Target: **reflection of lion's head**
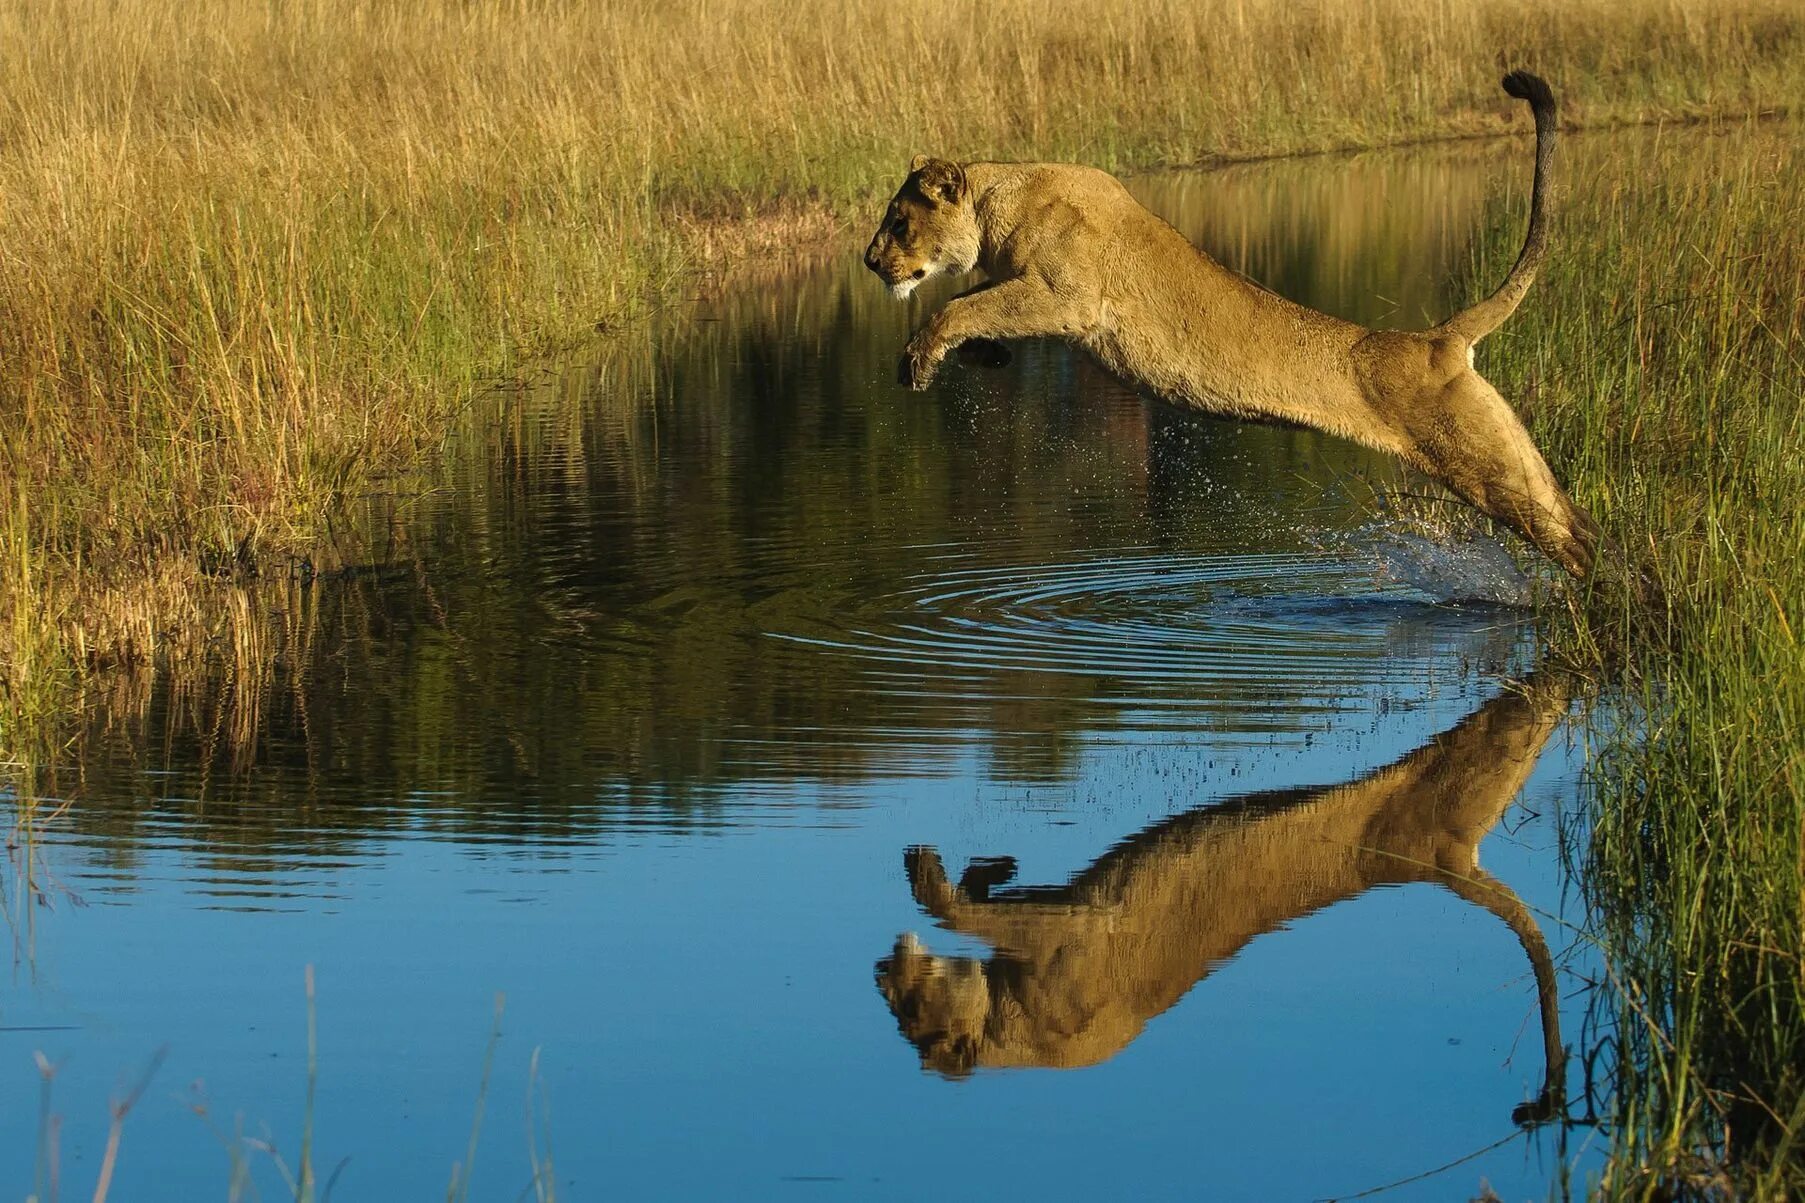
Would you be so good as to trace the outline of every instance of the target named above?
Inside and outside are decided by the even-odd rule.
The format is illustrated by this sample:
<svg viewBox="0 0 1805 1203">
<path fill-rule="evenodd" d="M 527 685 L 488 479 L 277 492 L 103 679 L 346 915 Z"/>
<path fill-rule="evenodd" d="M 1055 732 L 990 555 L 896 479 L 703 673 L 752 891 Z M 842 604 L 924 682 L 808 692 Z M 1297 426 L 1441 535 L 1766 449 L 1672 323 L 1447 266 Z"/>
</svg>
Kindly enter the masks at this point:
<svg viewBox="0 0 1805 1203">
<path fill-rule="evenodd" d="M 913 932 L 899 936 L 891 956 L 877 963 L 876 979 L 905 1037 L 919 1050 L 923 1065 L 951 1078 L 968 1076 L 976 1064 L 993 1006 L 990 985 L 983 963 L 970 958 L 937 956 L 926 952 Z"/>
<path fill-rule="evenodd" d="M 972 270 L 978 258 L 980 235 L 963 168 L 952 162 L 919 155 L 912 164 L 909 175 L 891 202 L 865 254 L 865 264 L 882 279 L 899 300 L 908 296 L 921 281 L 940 273 L 958 275 Z"/>
<path fill-rule="evenodd" d="M 1035 938 L 1019 951 L 997 931 L 977 931 L 997 952 L 989 958 L 945 957 L 928 953 L 912 933 L 899 936 L 891 956 L 877 963 L 877 982 L 903 1034 L 918 1050 L 923 1066 L 950 1077 L 965 1077 L 978 1068 L 1087 1065 L 1102 1061 L 1130 1040 L 1141 1025 L 1108 998 L 1115 974 L 1099 968 L 1084 949 L 1090 940 L 1080 934 L 1091 926 L 1069 906 L 1027 909 L 1038 917 L 1029 924 L 1051 934 L 1077 956 L 1061 959 Z M 948 880 L 937 852 L 920 846 L 905 853 L 905 866 L 917 901 L 940 920 L 988 907 L 992 892 L 1012 879 L 1017 866 L 1011 857 L 975 859 L 956 885 Z M 999 913 L 1011 915 L 1023 910 L 1019 902 L 1005 902 Z"/>
</svg>

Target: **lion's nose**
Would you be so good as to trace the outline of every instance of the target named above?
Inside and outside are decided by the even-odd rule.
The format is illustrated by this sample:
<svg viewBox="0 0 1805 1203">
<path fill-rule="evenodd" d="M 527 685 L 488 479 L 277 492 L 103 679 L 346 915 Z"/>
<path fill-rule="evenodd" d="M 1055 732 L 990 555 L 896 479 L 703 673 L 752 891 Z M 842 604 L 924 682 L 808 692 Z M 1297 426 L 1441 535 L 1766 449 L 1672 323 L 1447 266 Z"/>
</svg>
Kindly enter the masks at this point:
<svg viewBox="0 0 1805 1203">
<path fill-rule="evenodd" d="M 878 257 L 875 245 L 868 247 L 864 255 L 864 262 L 867 268 L 875 272 L 878 270 Z"/>
</svg>

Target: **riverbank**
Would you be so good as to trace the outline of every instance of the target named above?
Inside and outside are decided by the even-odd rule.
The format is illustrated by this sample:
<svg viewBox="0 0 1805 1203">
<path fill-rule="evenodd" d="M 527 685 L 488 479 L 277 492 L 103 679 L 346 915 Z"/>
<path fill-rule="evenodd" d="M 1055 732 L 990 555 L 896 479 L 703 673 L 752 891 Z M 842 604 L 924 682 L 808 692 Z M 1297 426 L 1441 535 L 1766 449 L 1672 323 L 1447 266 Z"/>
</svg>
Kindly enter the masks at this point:
<svg viewBox="0 0 1805 1203">
<path fill-rule="evenodd" d="M 11 758 L 54 729 L 82 681 L 109 664 L 171 663 L 234 641 L 232 622 L 208 582 L 246 572 L 360 559 L 345 508 L 431 457 L 453 412 L 476 387 L 684 293 L 698 268 L 782 251 L 745 230 L 802 234 L 863 215 L 920 149 L 962 156 L 1079 158 L 1120 169 L 1525 128 L 1495 83 L 1500 64 L 1530 63 L 1558 83 L 1569 122 L 1587 125 L 1797 109 L 1805 23 L 1784 4 L 1457 5 L 1408 0 L 1300 19 L 1291 6 L 1257 0 L 1179 7 L 1129 0 L 1081 15 L 1039 0 L 878 13 L 859 5 L 721 5 L 387 9 L 338 0 L 281 6 L 136 0 L 129 13 L 90 0 L 0 5 L 9 89 L 0 103 L 0 192 L 8 227 L 0 268 L 0 722 Z"/>
</svg>

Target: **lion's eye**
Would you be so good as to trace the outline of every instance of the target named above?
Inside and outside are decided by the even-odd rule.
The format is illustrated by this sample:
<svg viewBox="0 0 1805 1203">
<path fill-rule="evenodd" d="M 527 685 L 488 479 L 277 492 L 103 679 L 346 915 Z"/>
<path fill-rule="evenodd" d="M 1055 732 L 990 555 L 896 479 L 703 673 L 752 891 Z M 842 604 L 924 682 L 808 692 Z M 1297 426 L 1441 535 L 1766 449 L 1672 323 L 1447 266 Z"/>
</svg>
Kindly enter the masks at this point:
<svg viewBox="0 0 1805 1203">
<path fill-rule="evenodd" d="M 900 236 L 905 232 L 906 226 L 906 220 L 900 216 L 891 221 L 891 230 L 893 234 Z"/>
</svg>

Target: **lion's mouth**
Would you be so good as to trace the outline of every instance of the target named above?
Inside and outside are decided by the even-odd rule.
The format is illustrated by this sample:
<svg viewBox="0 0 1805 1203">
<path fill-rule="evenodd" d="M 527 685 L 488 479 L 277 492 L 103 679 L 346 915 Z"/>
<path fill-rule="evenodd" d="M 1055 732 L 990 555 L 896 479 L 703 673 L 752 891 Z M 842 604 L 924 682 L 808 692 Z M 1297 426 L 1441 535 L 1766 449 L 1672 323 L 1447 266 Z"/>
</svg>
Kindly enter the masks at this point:
<svg viewBox="0 0 1805 1203">
<path fill-rule="evenodd" d="M 888 286 L 893 296 L 899 300 L 904 300 L 909 297 L 918 285 L 930 275 L 932 268 L 924 266 L 916 269 L 906 277 L 888 282 Z"/>
</svg>

